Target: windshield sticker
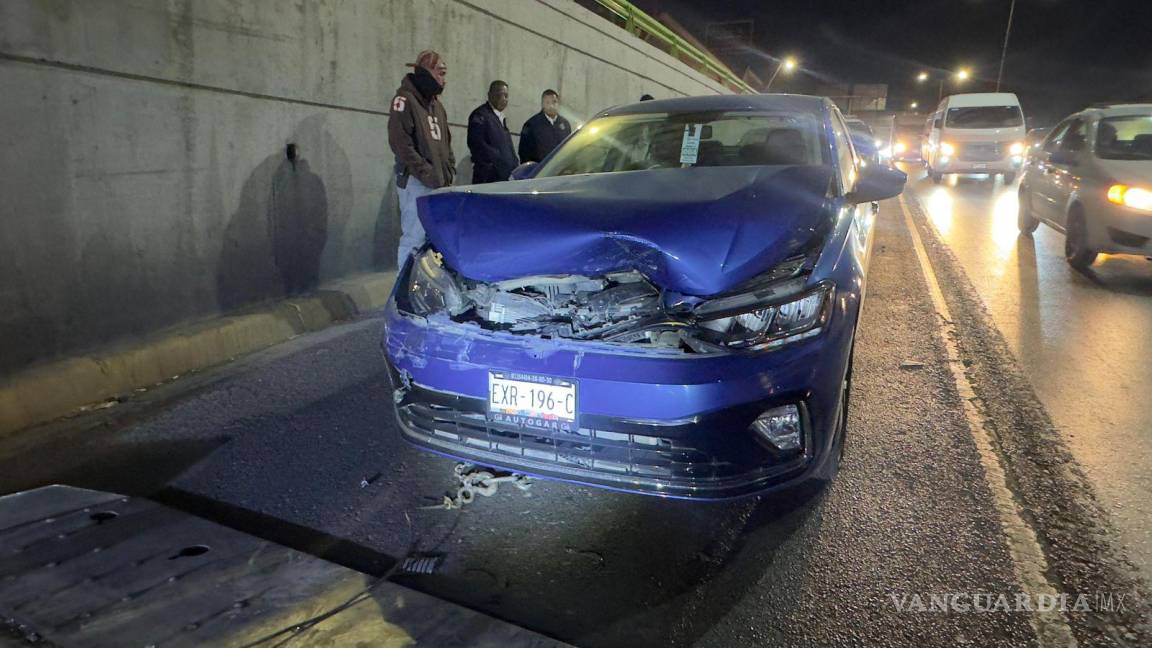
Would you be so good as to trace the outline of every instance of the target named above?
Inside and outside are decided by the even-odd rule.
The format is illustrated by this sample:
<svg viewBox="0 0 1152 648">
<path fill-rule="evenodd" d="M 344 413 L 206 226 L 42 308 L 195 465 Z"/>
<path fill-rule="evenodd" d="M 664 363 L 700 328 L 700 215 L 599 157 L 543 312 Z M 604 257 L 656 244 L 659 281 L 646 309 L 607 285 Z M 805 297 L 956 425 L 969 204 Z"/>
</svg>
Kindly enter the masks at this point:
<svg viewBox="0 0 1152 648">
<path fill-rule="evenodd" d="M 702 124 L 687 124 L 685 127 L 681 146 L 680 159 L 680 164 L 695 164 L 697 161 L 702 129 Z"/>
</svg>

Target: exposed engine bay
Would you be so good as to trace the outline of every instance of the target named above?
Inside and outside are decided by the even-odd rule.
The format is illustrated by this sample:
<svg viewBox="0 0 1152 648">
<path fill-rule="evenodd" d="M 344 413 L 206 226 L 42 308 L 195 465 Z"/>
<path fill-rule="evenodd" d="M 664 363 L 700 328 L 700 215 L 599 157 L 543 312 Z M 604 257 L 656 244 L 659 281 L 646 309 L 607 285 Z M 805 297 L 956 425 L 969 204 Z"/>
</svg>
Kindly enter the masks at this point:
<svg viewBox="0 0 1152 648">
<path fill-rule="evenodd" d="M 661 306 L 661 292 L 637 271 L 610 274 L 600 278 L 577 276 L 534 276 L 488 284 L 475 284 L 465 291 L 465 296 L 473 305 L 474 316 L 483 323 L 502 329 L 551 337 L 579 339 L 594 339 L 630 343 L 642 342 L 675 347 L 681 343 L 681 331 L 688 323 L 666 316 Z"/>
<path fill-rule="evenodd" d="M 728 294 L 707 299 L 663 291 L 638 271 L 621 271 L 597 277 L 578 275 L 538 275 L 493 282 L 480 282 L 461 277 L 444 266 L 437 252 L 422 253 L 413 267 L 409 284 L 407 309 L 418 314 L 441 312 L 457 323 L 474 323 L 486 329 L 553 339 L 591 340 L 673 349 L 689 353 L 717 353 L 735 349 L 771 346 L 781 340 L 817 334 L 826 316 L 830 288 L 826 285 L 808 286 L 805 270 L 811 257 L 797 256 Z"/>
</svg>

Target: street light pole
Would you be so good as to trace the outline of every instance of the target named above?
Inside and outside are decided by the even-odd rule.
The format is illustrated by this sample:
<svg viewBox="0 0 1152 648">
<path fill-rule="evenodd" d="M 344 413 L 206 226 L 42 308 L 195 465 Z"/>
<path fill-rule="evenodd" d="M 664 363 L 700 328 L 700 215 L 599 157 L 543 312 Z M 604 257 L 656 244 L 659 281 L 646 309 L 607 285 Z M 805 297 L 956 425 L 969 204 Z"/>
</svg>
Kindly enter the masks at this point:
<svg viewBox="0 0 1152 648">
<path fill-rule="evenodd" d="M 1006 55 L 1014 13 L 1015 0 L 1011 0 L 1009 16 L 1006 27 L 998 73 L 996 87 L 996 92 L 1000 91 L 1003 74 L 1004 70 Z"/>
<path fill-rule="evenodd" d="M 795 67 L 795 61 L 790 57 L 781 60 L 777 68 L 766 84 L 764 89 L 764 93 L 767 93 L 775 79 L 782 69 L 791 70 Z"/>
</svg>

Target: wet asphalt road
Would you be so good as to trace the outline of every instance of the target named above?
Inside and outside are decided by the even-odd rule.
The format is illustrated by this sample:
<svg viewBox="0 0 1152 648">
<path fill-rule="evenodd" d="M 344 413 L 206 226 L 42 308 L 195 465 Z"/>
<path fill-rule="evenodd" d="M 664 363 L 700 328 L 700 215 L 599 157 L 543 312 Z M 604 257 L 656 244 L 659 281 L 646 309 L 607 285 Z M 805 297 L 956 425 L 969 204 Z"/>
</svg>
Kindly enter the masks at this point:
<svg viewBox="0 0 1152 648">
<path fill-rule="evenodd" d="M 415 451 L 400 441 L 392 420 L 378 346 L 379 322 L 370 318 L 299 338 L 219 370 L 188 377 L 101 412 L 9 438 L 0 447 L 0 493 L 60 482 L 150 496 L 234 526 L 370 572 L 381 573 L 397 558 L 415 550 L 444 556 L 437 575 L 399 577 L 403 583 L 580 645 L 1028 645 L 1035 642 L 1028 614 L 901 612 L 893 601 L 913 594 L 984 593 L 1015 595 L 1017 576 L 936 330 L 935 315 L 897 203 L 889 201 L 879 219 L 865 312 L 857 338 L 846 464 L 832 486 L 717 504 L 670 501 L 540 481 L 527 492 L 506 488 L 459 511 L 429 510 L 452 485 L 451 462 Z M 1071 612 L 1066 618 L 1083 645 L 1147 645 L 1142 593 L 1115 542 L 1108 518 L 1033 395 L 1025 374 L 1006 361 L 997 332 L 942 246 L 927 240 L 956 320 L 965 319 L 963 351 L 988 414 L 1004 424 L 1001 449 L 1017 497 L 1048 556 L 1052 584 L 1061 593 L 1125 593 L 1128 612 Z"/>
<path fill-rule="evenodd" d="M 1152 579 L 1152 397 L 1152 364 L 1146 355 L 1152 334 L 1152 263 L 1139 256 L 1102 256 L 1087 275 L 1074 271 L 1063 260 L 1064 236 L 1043 224 L 1032 237 L 1019 237 L 1016 224 L 1018 183 L 1006 187 L 1000 182 L 978 177 L 948 177 L 942 187 L 930 183 L 919 166 L 906 168 L 914 179 L 909 186 L 919 198 L 938 235 L 956 257 L 1077 462 L 1082 466 L 1122 537 L 1123 543 L 1146 579 Z"/>
</svg>

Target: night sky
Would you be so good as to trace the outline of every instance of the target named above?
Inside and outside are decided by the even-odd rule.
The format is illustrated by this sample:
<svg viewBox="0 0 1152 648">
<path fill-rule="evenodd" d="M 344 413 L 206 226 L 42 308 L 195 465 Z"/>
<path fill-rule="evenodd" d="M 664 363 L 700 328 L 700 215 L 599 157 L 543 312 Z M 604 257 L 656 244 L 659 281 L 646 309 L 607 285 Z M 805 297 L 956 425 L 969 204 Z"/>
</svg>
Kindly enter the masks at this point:
<svg viewBox="0 0 1152 648">
<path fill-rule="evenodd" d="M 706 22 L 751 18 L 755 21 L 754 45 L 773 56 L 794 55 L 800 60 L 804 73 L 793 78 L 780 77 L 771 90 L 790 92 L 819 92 L 821 80 L 839 83 L 888 83 L 890 108 L 906 106 L 916 100 L 922 108 L 935 106 L 938 90 L 936 80 L 920 85 L 914 80 L 920 70 L 939 76 L 964 66 L 972 71 L 974 79 L 959 87 L 960 91 L 993 91 L 1010 0 L 877 0 L 864 2 L 817 0 L 724 0 L 709 2 L 690 0 L 640 0 L 635 3 L 651 13 L 668 12 L 703 40 Z M 1101 1 L 1079 0 L 1017 0 L 1002 89 L 1018 93 L 1031 125 L 1046 125 L 1093 102 L 1152 98 L 1152 0 Z M 750 52 L 745 59 L 731 61 L 738 74 L 746 61 L 765 80 L 775 64 Z"/>
</svg>

